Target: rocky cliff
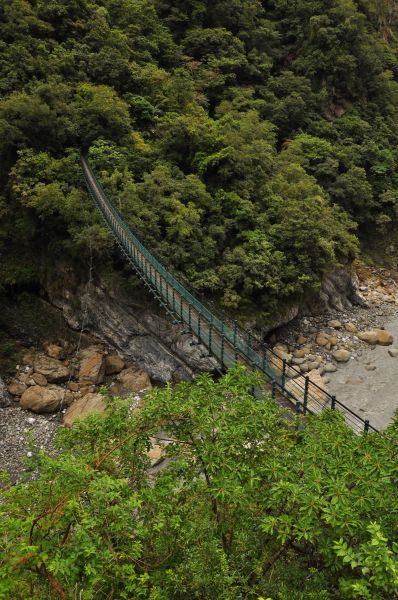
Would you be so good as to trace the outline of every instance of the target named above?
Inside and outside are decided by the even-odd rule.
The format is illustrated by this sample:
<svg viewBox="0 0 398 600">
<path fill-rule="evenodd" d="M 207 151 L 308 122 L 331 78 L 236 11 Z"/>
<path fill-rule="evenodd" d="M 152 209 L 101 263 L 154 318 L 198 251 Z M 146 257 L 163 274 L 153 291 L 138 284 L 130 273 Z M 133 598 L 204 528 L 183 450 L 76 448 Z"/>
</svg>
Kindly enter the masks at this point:
<svg viewBox="0 0 398 600">
<path fill-rule="evenodd" d="M 97 273 L 90 284 L 84 283 L 77 273 L 63 266 L 58 268 L 59 276 L 45 279 L 44 285 L 48 300 L 62 312 L 70 327 L 76 330 L 83 330 L 94 335 L 102 342 L 118 351 L 123 358 L 136 364 L 147 371 L 154 382 L 163 383 L 172 380 L 190 379 L 196 372 L 213 371 L 216 367 L 216 362 L 211 359 L 202 357 L 205 352 L 203 347 L 192 345 L 193 337 L 183 332 L 183 327 L 174 324 L 151 297 L 145 294 L 141 287 L 126 291 L 120 278 L 116 277 L 110 282 Z"/>
</svg>

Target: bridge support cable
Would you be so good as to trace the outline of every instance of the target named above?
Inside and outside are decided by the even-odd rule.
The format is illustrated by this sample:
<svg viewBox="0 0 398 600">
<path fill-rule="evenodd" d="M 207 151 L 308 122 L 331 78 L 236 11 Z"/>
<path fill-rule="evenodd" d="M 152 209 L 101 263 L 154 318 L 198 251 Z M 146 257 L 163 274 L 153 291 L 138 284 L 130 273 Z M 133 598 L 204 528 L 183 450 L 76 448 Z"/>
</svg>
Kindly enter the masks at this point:
<svg viewBox="0 0 398 600">
<path fill-rule="evenodd" d="M 339 411 L 343 414 L 347 424 L 356 432 L 373 432 L 378 431 L 361 417 L 302 374 L 298 368 L 289 365 L 269 347 L 254 339 L 252 335 L 240 329 L 235 322 L 231 327 L 215 315 L 170 273 L 142 243 L 116 209 L 84 157 L 81 158 L 83 173 L 90 194 L 98 207 L 107 226 L 111 231 L 123 253 L 143 282 L 175 322 L 182 325 L 197 338 L 199 344 L 203 345 L 211 356 L 216 359 L 222 370 L 228 369 L 238 362 L 263 373 L 272 391 L 272 397 L 285 404 L 289 402 L 293 410 L 298 411 L 303 414 L 317 414 L 328 408 Z"/>
</svg>

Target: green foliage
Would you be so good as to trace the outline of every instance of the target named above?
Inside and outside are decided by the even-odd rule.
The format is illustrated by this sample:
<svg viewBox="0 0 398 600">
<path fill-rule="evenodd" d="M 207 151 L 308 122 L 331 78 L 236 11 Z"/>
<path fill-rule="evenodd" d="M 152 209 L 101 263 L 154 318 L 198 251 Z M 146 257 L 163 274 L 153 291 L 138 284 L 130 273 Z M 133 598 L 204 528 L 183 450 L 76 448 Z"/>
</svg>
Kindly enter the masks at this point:
<svg viewBox="0 0 398 600">
<path fill-rule="evenodd" d="M 308 420 L 304 427 L 296 427 L 267 396 L 260 402 L 252 396 L 252 387 L 261 385 L 260 377 L 237 366 L 216 383 L 207 375 L 199 376 L 195 382 L 150 391 L 141 409 L 130 415 L 128 401 L 108 400 L 107 416 L 91 416 L 58 434 L 58 450 L 51 458 L 38 449 L 28 463 L 27 480 L 4 490 L 0 513 L 0 597 L 21 599 L 46 597 L 47 592 L 69 600 L 79 595 L 89 598 L 146 598 L 150 600 L 269 598 L 276 600 L 324 600 L 356 598 L 392 600 L 397 594 L 397 546 L 394 540 L 397 525 L 396 464 L 397 423 L 381 434 L 357 436 L 347 428 L 341 415 L 329 411 Z M 147 451 L 153 443 L 160 443 L 168 460 L 163 469 L 150 472 Z M 28 470 L 39 473 L 32 480 Z"/>
<path fill-rule="evenodd" d="M 8 0 L 0 8 L 0 176 L 2 187 L 1 215 L 5 204 L 7 213 L 0 227 L 0 244 L 12 255 L 15 251 L 13 231 L 25 236 L 28 247 L 41 248 L 43 239 L 76 262 L 91 244 L 102 259 L 109 260 L 112 246 L 84 192 L 78 164 L 79 151 L 87 151 L 109 192 L 145 241 L 196 288 L 211 294 L 222 305 L 263 318 L 317 289 L 326 271 L 350 259 L 356 250 L 355 233 L 366 241 L 374 227 L 384 236 L 395 228 L 398 214 L 397 149 L 398 92 L 397 21 L 395 2 L 312 1 L 204 0 L 105 0 L 41 1 Z"/>
</svg>

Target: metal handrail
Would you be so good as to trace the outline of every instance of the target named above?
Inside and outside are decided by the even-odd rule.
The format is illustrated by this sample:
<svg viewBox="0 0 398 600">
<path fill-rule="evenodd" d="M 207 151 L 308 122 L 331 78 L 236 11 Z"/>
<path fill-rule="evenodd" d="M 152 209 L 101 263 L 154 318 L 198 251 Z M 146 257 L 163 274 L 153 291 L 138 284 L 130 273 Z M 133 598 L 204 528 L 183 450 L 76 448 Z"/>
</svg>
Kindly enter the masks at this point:
<svg viewBox="0 0 398 600">
<path fill-rule="evenodd" d="M 369 422 L 358 415 L 303 374 L 294 365 L 289 365 L 273 350 L 234 322 L 233 327 L 227 324 L 198 299 L 148 250 L 115 207 L 85 158 L 81 157 L 84 177 L 91 195 L 101 211 L 107 225 L 111 230 L 121 247 L 144 281 L 166 309 L 179 321 L 185 323 L 200 341 L 221 364 L 223 368 L 228 368 L 232 360 L 236 361 L 239 357 L 252 368 L 261 371 L 272 384 L 272 390 L 277 389 L 281 396 L 302 407 L 304 413 L 315 414 L 327 408 L 337 409 L 345 415 L 346 422 L 356 431 L 377 431 Z M 197 316 L 193 324 L 188 308 L 193 310 Z M 225 343 L 233 349 L 233 356 L 225 350 Z M 211 337 L 214 331 L 218 337 L 218 341 Z M 253 340 L 260 349 L 255 350 L 252 344 Z M 170 301 L 170 288 L 174 299 Z M 167 287 L 162 290 L 162 283 Z M 207 329 L 207 339 L 204 333 Z"/>
</svg>

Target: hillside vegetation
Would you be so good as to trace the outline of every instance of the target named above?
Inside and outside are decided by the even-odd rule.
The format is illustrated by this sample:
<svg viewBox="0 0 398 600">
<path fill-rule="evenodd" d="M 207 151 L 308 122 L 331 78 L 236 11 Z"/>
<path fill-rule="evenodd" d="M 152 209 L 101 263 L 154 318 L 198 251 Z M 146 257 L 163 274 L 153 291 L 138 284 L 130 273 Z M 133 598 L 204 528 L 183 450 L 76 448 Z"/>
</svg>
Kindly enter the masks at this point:
<svg viewBox="0 0 398 600">
<path fill-rule="evenodd" d="M 398 211 L 397 147 L 398 133 L 398 72 L 396 4 L 395 0 L 216 0 L 208 3 L 203 0 L 3 0 L 0 6 L 0 250 L 1 254 L 0 285 L 5 289 L 34 285 L 39 276 L 39 255 L 80 260 L 91 248 L 104 263 L 112 261 L 112 243 L 83 188 L 79 163 L 79 150 L 87 151 L 109 192 L 135 229 L 156 253 L 190 281 L 194 289 L 213 295 L 225 308 L 266 318 L 285 305 L 317 289 L 324 272 L 339 263 L 349 261 L 358 250 L 357 236 L 379 235 L 396 226 Z"/>
</svg>

